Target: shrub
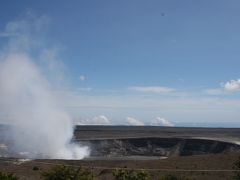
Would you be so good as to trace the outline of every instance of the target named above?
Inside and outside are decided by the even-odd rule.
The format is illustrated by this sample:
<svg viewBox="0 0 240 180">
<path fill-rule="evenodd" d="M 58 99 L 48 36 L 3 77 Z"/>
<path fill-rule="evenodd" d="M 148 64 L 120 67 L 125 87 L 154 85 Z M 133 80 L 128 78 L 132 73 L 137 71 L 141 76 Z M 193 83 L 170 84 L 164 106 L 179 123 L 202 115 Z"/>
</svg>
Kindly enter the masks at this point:
<svg viewBox="0 0 240 180">
<path fill-rule="evenodd" d="M 187 180 L 189 179 L 185 177 L 181 177 L 180 175 L 180 177 L 172 175 L 165 175 L 167 176 L 160 177 L 159 180 Z"/>
<path fill-rule="evenodd" d="M 114 169 L 113 176 L 114 176 L 116 180 L 149 180 L 149 176 L 148 173 L 147 173 L 143 171 L 136 171 L 124 169 L 116 169 L 115 171 Z"/>
<path fill-rule="evenodd" d="M 88 169 L 82 168 L 81 167 L 77 169 L 69 166 L 57 166 L 47 172 L 43 172 L 42 175 L 43 179 L 48 180 L 92 180 L 91 173 Z"/>
<path fill-rule="evenodd" d="M 33 171 L 38 171 L 39 169 L 39 167 L 35 166 L 31 169 L 33 169 Z"/>
<path fill-rule="evenodd" d="M 18 177 L 11 173 L 6 173 L 0 172 L 0 180 L 18 180 L 19 178 Z"/>
</svg>

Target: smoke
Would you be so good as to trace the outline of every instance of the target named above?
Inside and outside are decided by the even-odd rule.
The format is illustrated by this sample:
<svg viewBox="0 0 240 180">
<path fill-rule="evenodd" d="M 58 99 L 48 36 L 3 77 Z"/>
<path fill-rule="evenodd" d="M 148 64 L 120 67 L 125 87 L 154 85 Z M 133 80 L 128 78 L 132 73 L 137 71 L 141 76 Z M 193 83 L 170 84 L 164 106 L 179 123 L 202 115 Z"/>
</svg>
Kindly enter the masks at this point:
<svg viewBox="0 0 240 180">
<path fill-rule="evenodd" d="M 54 83 L 48 81 L 49 78 L 44 75 L 44 67 L 38 65 L 36 58 L 31 53 L 32 48 L 40 48 L 40 46 L 35 46 L 34 36 L 33 35 L 34 28 L 38 30 L 41 24 L 42 18 L 34 18 L 26 19 L 9 23 L 6 27 L 4 34 L 10 36 L 8 41 L 2 49 L 0 57 L 0 110 L 8 115 L 7 123 L 12 126 L 11 132 L 7 132 L 12 136 L 13 143 L 10 149 L 15 155 L 24 156 L 31 158 L 45 158 L 68 159 L 81 159 L 88 155 L 89 151 L 88 147 L 82 147 L 72 142 L 74 128 L 72 120 L 66 112 L 61 107 L 61 101 L 54 94 L 54 87 L 50 86 Z M 41 51 L 42 49 L 37 49 Z"/>
</svg>

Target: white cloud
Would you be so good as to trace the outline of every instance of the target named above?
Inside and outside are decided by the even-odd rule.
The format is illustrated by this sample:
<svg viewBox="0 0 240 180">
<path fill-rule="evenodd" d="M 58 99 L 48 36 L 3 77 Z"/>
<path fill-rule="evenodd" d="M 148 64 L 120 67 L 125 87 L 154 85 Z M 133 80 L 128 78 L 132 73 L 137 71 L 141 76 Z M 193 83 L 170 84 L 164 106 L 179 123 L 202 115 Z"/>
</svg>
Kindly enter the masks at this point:
<svg viewBox="0 0 240 180">
<path fill-rule="evenodd" d="M 103 115 L 98 115 L 100 116 L 96 116 L 91 119 L 87 119 L 81 120 L 76 123 L 79 125 L 111 125 L 111 123 L 109 119 L 105 116 Z"/>
<path fill-rule="evenodd" d="M 178 124 L 186 125 L 195 122 L 201 125 L 204 120 L 208 124 L 215 124 L 220 127 L 222 122 L 229 124 L 240 124 L 238 120 L 240 117 L 239 109 L 240 105 L 240 100 L 238 97 L 234 98 L 227 98 L 224 96 L 205 96 L 202 94 L 194 94 L 191 96 L 178 97 L 153 95 L 154 96 L 142 96 L 130 94 L 114 94 L 92 95 L 79 93 L 75 94 L 70 92 L 65 94 L 60 95 L 64 98 L 64 105 L 75 117 L 84 116 L 89 116 L 89 114 L 113 114 L 111 123 L 121 122 L 117 124 L 125 124 L 121 120 L 129 116 L 129 114 L 136 114 L 143 119 L 147 120 L 151 117 L 155 117 L 159 114 L 164 114 L 164 116 L 179 122 Z M 227 94 L 222 87 L 223 95 Z"/>
<path fill-rule="evenodd" d="M 136 119 L 131 117 L 127 117 L 126 119 L 129 125 L 138 126 L 144 126 L 144 123 L 139 120 Z"/>
<path fill-rule="evenodd" d="M 222 89 L 218 88 L 215 88 L 211 89 L 207 89 L 203 91 L 205 93 L 211 95 L 220 95 L 224 94 L 224 91 Z"/>
<path fill-rule="evenodd" d="M 169 121 L 165 119 L 160 117 L 156 117 L 156 119 L 152 120 L 150 124 L 150 125 L 155 126 L 171 126 L 171 127 L 175 125 Z"/>
<path fill-rule="evenodd" d="M 88 87 L 84 88 L 77 88 L 78 91 L 83 91 L 87 92 L 92 91 L 92 88 Z"/>
<path fill-rule="evenodd" d="M 228 92 L 235 92 L 240 91 L 240 79 L 236 80 L 231 80 L 225 83 L 224 86 L 224 90 Z"/>
<path fill-rule="evenodd" d="M 169 93 L 175 91 L 175 89 L 166 87 L 156 86 L 133 86 L 135 87 L 130 87 L 129 89 L 134 91 L 146 93 L 157 93 L 161 94 L 164 93 Z"/>
<path fill-rule="evenodd" d="M 98 116 L 97 116 L 92 119 L 92 122 L 96 124 L 106 125 L 110 125 L 111 124 L 109 120 L 106 116 L 102 115 Z"/>
<path fill-rule="evenodd" d="M 85 81 L 85 79 L 86 79 L 84 75 L 80 75 L 79 77 L 80 81 Z"/>
</svg>

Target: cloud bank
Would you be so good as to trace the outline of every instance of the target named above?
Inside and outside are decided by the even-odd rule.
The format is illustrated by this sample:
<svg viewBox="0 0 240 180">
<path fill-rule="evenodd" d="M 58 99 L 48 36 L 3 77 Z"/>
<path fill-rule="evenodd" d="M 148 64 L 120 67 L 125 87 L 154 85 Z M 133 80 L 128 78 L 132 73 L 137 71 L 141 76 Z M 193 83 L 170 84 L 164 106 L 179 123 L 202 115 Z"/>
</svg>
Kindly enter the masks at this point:
<svg viewBox="0 0 240 180">
<path fill-rule="evenodd" d="M 132 117 L 128 117 L 126 118 L 128 125 L 137 126 L 144 126 L 145 124 L 141 121 Z"/>
<path fill-rule="evenodd" d="M 109 119 L 105 116 L 103 115 L 98 115 L 100 116 L 96 116 L 91 119 L 76 120 L 76 124 L 79 125 L 112 125 L 112 124 Z"/>
<path fill-rule="evenodd" d="M 175 125 L 169 121 L 165 119 L 160 117 L 156 117 L 156 119 L 152 120 L 150 123 L 151 126 L 170 126 L 171 127 Z"/>
</svg>

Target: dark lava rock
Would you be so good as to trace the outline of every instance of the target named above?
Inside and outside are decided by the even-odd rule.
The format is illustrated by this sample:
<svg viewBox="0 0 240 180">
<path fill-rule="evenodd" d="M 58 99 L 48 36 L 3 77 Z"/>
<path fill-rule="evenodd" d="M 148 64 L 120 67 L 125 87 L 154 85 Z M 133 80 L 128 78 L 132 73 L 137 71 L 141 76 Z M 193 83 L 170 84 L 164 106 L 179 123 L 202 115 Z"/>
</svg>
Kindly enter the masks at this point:
<svg viewBox="0 0 240 180">
<path fill-rule="evenodd" d="M 166 157 L 173 156 L 187 156 L 191 155 L 212 154 L 221 153 L 236 152 L 240 152 L 240 145 L 232 143 L 219 141 L 215 140 L 201 139 L 196 139 L 174 138 L 129 138 L 127 139 L 111 139 L 95 140 L 91 140 L 81 141 L 81 145 L 82 144 L 90 146 L 91 150 L 91 156 L 168 156 Z"/>
</svg>

